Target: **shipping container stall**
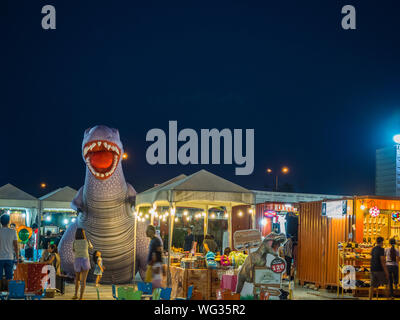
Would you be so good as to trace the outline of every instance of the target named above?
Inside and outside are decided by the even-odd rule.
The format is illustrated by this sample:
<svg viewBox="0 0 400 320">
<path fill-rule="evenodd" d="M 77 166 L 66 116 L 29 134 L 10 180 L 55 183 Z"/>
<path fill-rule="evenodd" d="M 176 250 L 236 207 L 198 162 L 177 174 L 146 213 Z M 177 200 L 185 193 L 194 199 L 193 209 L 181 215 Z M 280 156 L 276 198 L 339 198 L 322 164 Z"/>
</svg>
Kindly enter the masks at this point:
<svg viewBox="0 0 400 320">
<path fill-rule="evenodd" d="M 297 278 L 301 284 L 308 283 L 312 283 L 319 287 L 336 286 L 338 281 L 338 242 L 353 241 L 354 235 L 354 224 L 353 205 L 354 201 L 350 198 L 345 198 L 340 200 L 333 200 L 299 203 L 298 255 L 297 268 Z"/>
</svg>

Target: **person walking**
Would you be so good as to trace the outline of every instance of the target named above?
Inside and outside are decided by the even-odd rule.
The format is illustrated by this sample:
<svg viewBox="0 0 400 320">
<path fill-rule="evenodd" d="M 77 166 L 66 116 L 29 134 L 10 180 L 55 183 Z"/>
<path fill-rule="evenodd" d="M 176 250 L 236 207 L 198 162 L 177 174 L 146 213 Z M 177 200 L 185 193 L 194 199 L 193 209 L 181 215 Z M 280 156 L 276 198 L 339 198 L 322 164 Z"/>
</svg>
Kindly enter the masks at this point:
<svg viewBox="0 0 400 320">
<path fill-rule="evenodd" d="M 162 272 L 163 274 L 162 259 L 161 252 L 159 251 L 154 251 L 152 255 L 152 260 L 150 263 L 152 270 L 152 287 L 153 289 L 160 288 L 162 285 Z"/>
<path fill-rule="evenodd" d="M 146 236 L 151 239 L 150 240 L 147 262 L 147 266 L 145 278 L 145 282 L 151 282 L 153 277 L 152 276 L 152 269 L 153 253 L 160 252 L 161 254 L 162 250 L 162 243 L 159 237 L 156 236 L 156 230 L 154 226 L 152 225 L 148 225 L 146 231 Z"/>
<path fill-rule="evenodd" d="M 383 243 L 384 239 L 381 237 L 376 238 L 376 246 L 372 249 L 371 254 L 371 263 L 370 267 L 371 271 L 371 285 L 369 291 L 369 299 L 372 300 L 374 293 L 375 289 L 377 289 L 383 285 L 387 285 L 388 281 L 389 275 L 386 263 L 385 251 L 383 247 Z M 388 298 L 388 291 L 386 288 L 386 295 Z"/>
<path fill-rule="evenodd" d="M 89 249 L 93 249 L 93 245 L 91 243 L 86 237 L 85 231 L 81 228 L 77 228 L 73 245 L 73 250 L 75 258 L 74 263 L 74 270 L 76 274 L 75 279 L 75 295 L 71 298 L 75 300 L 79 298 L 77 296 L 79 288 L 79 284 L 81 286 L 80 291 L 80 296 L 79 300 L 83 300 L 83 296 L 86 286 L 86 281 L 88 273 L 91 268 L 89 258 Z"/>
<path fill-rule="evenodd" d="M 10 218 L 9 214 L 3 214 L 0 218 L 1 227 L 0 230 L 0 277 L 2 284 L 2 290 L 8 290 L 8 281 L 12 280 L 13 276 L 14 258 L 17 264 L 19 260 L 19 255 L 18 240 L 16 230 L 9 228 Z M 3 280 L 3 271 L 5 274 L 5 280 Z"/>
<path fill-rule="evenodd" d="M 289 235 L 287 240 L 286 241 L 283 246 L 283 252 L 284 258 L 286 262 L 286 275 L 288 280 L 292 280 L 291 277 L 291 270 L 293 255 L 293 241 L 291 236 Z"/>
<path fill-rule="evenodd" d="M 389 275 L 389 287 L 390 297 L 394 300 L 393 284 L 395 285 L 395 289 L 397 289 L 398 281 L 399 268 L 398 264 L 399 258 L 399 250 L 395 249 L 396 241 L 393 237 L 389 242 L 391 246 L 390 248 L 385 248 L 386 264 Z"/>
</svg>

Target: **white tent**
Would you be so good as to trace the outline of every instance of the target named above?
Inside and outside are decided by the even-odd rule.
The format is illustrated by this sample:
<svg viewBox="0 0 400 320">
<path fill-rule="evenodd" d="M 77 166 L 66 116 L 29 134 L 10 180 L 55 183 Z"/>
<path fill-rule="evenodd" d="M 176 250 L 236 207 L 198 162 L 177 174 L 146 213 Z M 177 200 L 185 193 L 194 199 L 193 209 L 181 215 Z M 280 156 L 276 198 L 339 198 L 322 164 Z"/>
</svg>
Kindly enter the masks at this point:
<svg viewBox="0 0 400 320">
<path fill-rule="evenodd" d="M 26 211 L 26 224 L 29 226 L 35 221 L 38 213 L 39 205 L 39 200 L 33 196 L 21 190 L 13 185 L 8 183 L 0 188 L 0 208 L 7 209 L 18 209 Z"/>
<path fill-rule="evenodd" d="M 223 206 L 227 208 L 228 218 L 228 233 L 232 234 L 232 207 L 240 205 L 251 205 L 253 210 L 251 211 L 252 216 L 253 226 L 255 226 L 255 197 L 253 192 L 209 172 L 205 170 L 201 170 L 189 176 L 181 175 L 141 193 L 136 196 L 136 215 L 142 207 L 154 207 L 167 206 L 170 208 L 169 221 L 169 237 L 168 246 L 171 253 L 172 237 L 174 221 L 173 217 L 175 213 L 176 207 L 188 207 L 203 208 L 206 215 L 204 221 L 204 228 L 206 233 L 208 225 L 208 212 L 210 208 Z M 229 246 L 232 247 L 231 240 L 231 236 L 229 236 Z M 168 271 L 170 264 L 170 254 L 168 260 Z"/>
<path fill-rule="evenodd" d="M 174 203 L 177 206 L 202 206 L 206 205 L 211 206 L 220 206 L 253 205 L 255 197 L 253 192 L 209 172 L 205 170 L 201 170 L 189 176 L 181 175 L 160 185 L 138 194 L 136 197 L 136 207 L 149 206 L 157 205 L 158 206 L 169 206 Z"/>
<path fill-rule="evenodd" d="M 70 206 L 71 202 L 77 193 L 75 189 L 68 187 L 70 186 L 65 186 L 43 196 L 38 199 L 41 201 L 41 206 L 42 210 L 51 209 L 65 209 L 67 212 L 72 210 Z"/>
</svg>

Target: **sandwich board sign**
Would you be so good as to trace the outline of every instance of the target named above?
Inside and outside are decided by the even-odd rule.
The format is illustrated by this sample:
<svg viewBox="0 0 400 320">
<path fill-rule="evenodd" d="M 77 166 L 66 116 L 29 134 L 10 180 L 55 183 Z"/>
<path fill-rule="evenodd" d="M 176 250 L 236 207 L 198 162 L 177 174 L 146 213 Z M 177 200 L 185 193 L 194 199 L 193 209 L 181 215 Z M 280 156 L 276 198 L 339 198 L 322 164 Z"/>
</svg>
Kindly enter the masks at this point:
<svg viewBox="0 0 400 320">
<path fill-rule="evenodd" d="M 239 230 L 234 233 L 234 245 L 235 249 L 240 250 L 247 250 L 253 248 L 258 248 L 260 245 L 262 240 L 261 237 L 261 233 L 259 230 L 253 229 L 249 229 L 247 230 Z"/>
</svg>

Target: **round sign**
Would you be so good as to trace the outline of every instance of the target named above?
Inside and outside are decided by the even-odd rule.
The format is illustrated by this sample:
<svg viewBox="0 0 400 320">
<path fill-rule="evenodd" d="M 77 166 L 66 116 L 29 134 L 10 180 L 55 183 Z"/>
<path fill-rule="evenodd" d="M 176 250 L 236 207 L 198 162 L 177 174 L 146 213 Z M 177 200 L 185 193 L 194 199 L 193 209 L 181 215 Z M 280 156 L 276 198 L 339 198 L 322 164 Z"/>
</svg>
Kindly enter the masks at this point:
<svg viewBox="0 0 400 320">
<path fill-rule="evenodd" d="M 27 243 L 27 242 L 29 239 L 29 231 L 26 229 L 21 229 L 18 234 L 19 238 L 20 239 L 22 243 Z"/>
<path fill-rule="evenodd" d="M 275 273 L 283 273 L 286 269 L 286 264 L 284 260 L 280 258 L 275 258 L 271 263 L 271 270 Z"/>
</svg>

